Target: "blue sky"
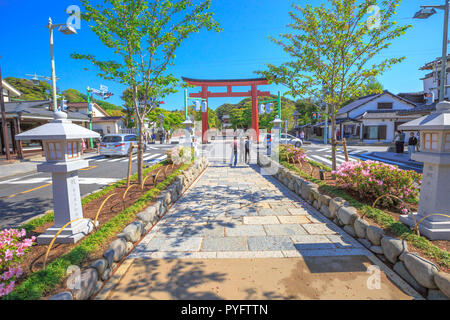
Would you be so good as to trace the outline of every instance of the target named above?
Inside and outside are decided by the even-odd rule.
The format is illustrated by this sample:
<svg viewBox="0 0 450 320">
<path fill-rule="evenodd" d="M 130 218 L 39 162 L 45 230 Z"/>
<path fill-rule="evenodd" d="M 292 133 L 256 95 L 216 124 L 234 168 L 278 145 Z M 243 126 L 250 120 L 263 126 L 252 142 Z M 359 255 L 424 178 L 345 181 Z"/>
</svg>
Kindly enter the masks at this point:
<svg viewBox="0 0 450 320">
<path fill-rule="evenodd" d="M 285 27 L 290 21 L 289 13 L 293 0 L 213 0 L 212 9 L 215 13 L 215 18 L 221 25 L 223 32 L 219 33 L 205 31 L 194 35 L 183 43 L 177 52 L 173 74 L 178 77 L 204 78 L 208 79 L 247 78 L 256 77 L 254 70 L 263 70 L 266 62 L 278 64 L 287 59 L 280 47 L 268 40 L 269 35 L 276 36 L 289 30 Z M 4 77 L 8 76 L 25 78 L 26 73 L 34 73 L 51 76 L 47 22 L 50 15 L 55 23 L 64 23 L 68 18 L 65 9 L 70 5 L 79 3 L 75 0 L 0 0 L 0 28 L 2 36 L 0 51 L 2 72 Z M 395 66 L 378 79 L 384 87 L 394 93 L 422 91 L 422 83 L 419 79 L 426 73 L 418 70 L 424 63 L 432 60 L 442 54 L 443 11 L 426 20 L 415 20 L 411 18 L 421 5 L 442 3 L 436 0 L 403 0 L 397 15 L 398 24 L 412 24 L 413 28 L 409 30 L 406 35 L 393 41 L 393 45 L 376 60 L 392 56 L 406 56 L 406 60 L 400 64 Z M 103 57 L 108 57 L 108 51 L 97 39 L 86 23 L 82 21 L 82 26 L 77 35 L 67 36 L 57 32 L 55 38 L 56 73 L 60 79 L 57 84 L 60 89 L 74 88 L 84 92 L 87 85 L 97 88 L 102 84 L 107 85 L 115 95 L 107 101 L 120 105 L 122 104 L 120 97 L 125 86 L 98 78 L 95 69 L 87 63 L 73 60 L 69 57 L 72 52 L 89 53 Z M 167 98 L 164 108 L 172 110 L 184 108 L 182 91 Z M 209 101 L 210 107 L 214 109 L 226 102 L 237 103 L 241 98 L 216 98 Z M 269 90 L 274 94 L 279 90 L 283 93 L 288 90 L 283 86 L 272 85 L 259 88 L 262 90 Z M 321 0 L 296 0 L 295 3 L 300 5 L 313 2 L 321 3 Z M 84 66 L 90 70 L 85 72 Z M 197 88 L 189 91 L 196 92 Z"/>
</svg>

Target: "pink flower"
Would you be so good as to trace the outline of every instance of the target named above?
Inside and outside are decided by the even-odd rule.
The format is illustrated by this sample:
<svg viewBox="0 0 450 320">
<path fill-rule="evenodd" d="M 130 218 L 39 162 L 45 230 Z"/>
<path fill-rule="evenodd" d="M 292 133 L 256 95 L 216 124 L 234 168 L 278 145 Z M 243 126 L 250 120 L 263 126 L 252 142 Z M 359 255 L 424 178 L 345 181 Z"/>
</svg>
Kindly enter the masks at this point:
<svg viewBox="0 0 450 320">
<path fill-rule="evenodd" d="M 5 252 L 5 261 L 9 261 L 12 260 L 13 256 L 13 251 L 8 249 Z"/>
</svg>

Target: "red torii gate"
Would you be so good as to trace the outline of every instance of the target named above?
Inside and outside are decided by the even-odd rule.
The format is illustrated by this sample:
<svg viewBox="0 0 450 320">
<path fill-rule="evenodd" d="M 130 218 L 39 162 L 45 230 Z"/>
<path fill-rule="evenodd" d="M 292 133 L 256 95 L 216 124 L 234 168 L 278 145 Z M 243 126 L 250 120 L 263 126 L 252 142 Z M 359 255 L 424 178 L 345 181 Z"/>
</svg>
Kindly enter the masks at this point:
<svg viewBox="0 0 450 320">
<path fill-rule="evenodd" d="M 252 97 L 252 127 L 256 133 L 256 141 L 259 142 L 259 122 L 258 97 L 271 96 L 269 91 L 262 92 L 257 89 L 257 85 L 268 85 L 268 80 L 265 78 L 245 79 L 229 80 L 205 80 L 182 77 L 182 80 L 191 85 L 201 87 L 201 92 L 188 94 L 190 98 L 199 98 L 204 99 L 208 102 L 208 98 L 229 97 Z M 208 137 L 206 133 L 209 128 L 208 119 L 208 108 L 206 112 L 202 112 L 202 143 L 208 143 Z M 250 86 L 251 90 L 247 92 L 233 92 L 231 88 L 235 86 Z M 208 87 L 227 87 L 227 92 L 212 92 L 208 91 Z"/>
</svg>

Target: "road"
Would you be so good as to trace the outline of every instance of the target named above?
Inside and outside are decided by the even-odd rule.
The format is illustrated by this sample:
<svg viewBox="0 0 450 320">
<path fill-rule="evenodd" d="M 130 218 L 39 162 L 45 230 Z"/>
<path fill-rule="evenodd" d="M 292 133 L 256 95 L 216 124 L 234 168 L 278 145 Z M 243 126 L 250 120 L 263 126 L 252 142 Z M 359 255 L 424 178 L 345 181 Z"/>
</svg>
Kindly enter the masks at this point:
<svg viewBox="0 0 450 320">
<path fill-rule="evenodd" d="M 400 169 L 409 170 L 414 170 L 420 172 L 423 170 L 418 166 L 411 166 L 401 162 L 391 161 L 379 158 L 375 158 L 369 154 L 373 152 L 382 152 L 386 151 L 387 147 L 385 146 L 350 146 L 346 149 L 348 149 L 349 161 L 356 161 L 360 159 L 364 161 L 367 160 L 374 160 L 390 164 L 397 165 Z M 314 143 L 310 145 L 306 145 L 303 147 L 307 152 L 307 157 L 312 160 L 319 162 L 327 166 L 331 167 L 332 164 L 331 159 L 331 145 L 315 144 Z M 344 152 L 340 146 L 337 153 L 337 166 L 338 166 L 345 162 L 345 157 Z"/>
<path fill-rule="evenodd" d="M 12 227 L 17 226 L 29 219 L 45 212 L 53 209 L 52 194 L 51 173 L 35 173 L 23 174 L 6 180 L 0 181 L 0 227 Z M 84 196 L 90 193 L 122 179 L 126 177 L 128 168 L 128 157 L 119 157 L 107 158 L 103 156 L 89 156 L 84 159 L 89 160 L 90 167 L 79 171 L 79 179 L 81 195 Z M 143 158 L 146 164 L 156 163 L 165 159 L 165 152 L 176 146 L 172 145 L 161 145 L 157 144 L 148 146 Z M 134 161 L 132 169 L 133 175 L 137 170 L 136 165 Z M 136 154 L 132 160 L 136 160 Z"/>
</svg>

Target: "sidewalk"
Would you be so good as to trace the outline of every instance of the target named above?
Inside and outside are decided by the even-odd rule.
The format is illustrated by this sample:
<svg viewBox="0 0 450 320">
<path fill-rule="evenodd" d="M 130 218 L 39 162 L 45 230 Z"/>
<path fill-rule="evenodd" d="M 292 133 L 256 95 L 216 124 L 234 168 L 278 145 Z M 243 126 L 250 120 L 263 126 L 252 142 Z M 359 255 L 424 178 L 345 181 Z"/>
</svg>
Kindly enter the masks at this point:
<svg viewBox="0 0 450 320">
<path fill-rule="evenodd" d="M 382 271 L 385 267 L 370 252 L 272 177 L 257 173 L 258 167 L 243 166 L 234 168 L 216 162 L 210 166 L 191 189 L 186 192 L 136 248 L 119 268 L 96 299 L 249 299 L 413 299 L 404 293 L 381 271 L 381 290 L 370 290 L 367 285 L 370 265 L 379 264 Z M 389 275 L 402 286 L 402 281 L 394 275 Z"/>
<path fill-rule="evenodd" d="M 400 154 L 393 152 L 373 152 L 368 155 L 378 158 L 395 162 L 398 162 L 406 165 L 412 167 L 422 168 L 423 167 L 423 163 L 422 162 L 412 161 L 409 160 L 409 154 L 407 153 Z"/>
</svg>

